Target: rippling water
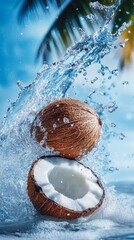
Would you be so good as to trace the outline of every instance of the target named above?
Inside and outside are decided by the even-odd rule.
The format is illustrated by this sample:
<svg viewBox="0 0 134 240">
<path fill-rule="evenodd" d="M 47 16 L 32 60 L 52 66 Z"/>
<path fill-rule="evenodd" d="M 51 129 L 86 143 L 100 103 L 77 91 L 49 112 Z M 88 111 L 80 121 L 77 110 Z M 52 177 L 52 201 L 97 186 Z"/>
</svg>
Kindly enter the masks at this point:
<svg viewBox="0 0 134 240">
<path fill-rule="evenodd" d="M 44 65 L 33 82 L 28 87 L 21 89 L 20 95 L 15 103 L 13 103 L 1 125 L 0 134 L 0 161 L 2 166 L 0 169 L 0 225 L 1 239 L 13 239 L 21 237 L 23 239 L 45 239 L 78 239 L 116 239 L 134 239 L 134 207 L 133 202 L 134 198 L 132 190 L 134 184 L 130 182 L 108 184 L 110 183 L 105 180 L 106 172 L 119 170 L 113 166 L 109 157 L 110 151 L 106 145 L 111 144 L 114 136 L 121 140 L 126 137 L 123 132 L 117 133 L 114 129 L 116 126 L 113 121 L 109 127 L 109 115 L 117 111 L 118 105 L 114 98 L 113 92 L 116 88 L 116 78 L 118 74 L 118 69 L 110 69 L 102 64 L 102 59 L 111 51 L 115 48 L 117 39 L 120 33 L 113 35 L 110 33 L 108 25 L 110 20 L 110 13 L 115 9 L 111 7 L 106 9 L 106 21 L 102 29 L 98 30 L 93 36 L 87 36 L 83 31 L 81 40 L 68 50 L 61 61 L 50 66 Z M 74 221 L 58 221 L 47 217 L 43 218 L 37 214 L 27 196 L 26 185 L 27 175 L 32 162 L 40 156 L 52 154 L 49 149 L 44 149 L 31 139 L 30 130 L 30 126 L 36 115 L 42 107 L 57 99 L 64 97 L 72 97 L 71 91 L 73 91 L 78 74 L 84 78 L 83 89 L 85 84 L 89 84 L 89 69 L 94 63 L 98 63 L 98 67 L 96 77 L 90 80 L 90 84 L 93 86 L 85 97 L 84 101 L 97 111 L 103 121 L 103 133 L 99 145 L 86 156 L 81 161 L 98 173 L 106 189 L 106 198 L 101 208 L 95 213 L 87 218 Z M 99 85 L 97 75 L 103 79 Z"/>
</svg>

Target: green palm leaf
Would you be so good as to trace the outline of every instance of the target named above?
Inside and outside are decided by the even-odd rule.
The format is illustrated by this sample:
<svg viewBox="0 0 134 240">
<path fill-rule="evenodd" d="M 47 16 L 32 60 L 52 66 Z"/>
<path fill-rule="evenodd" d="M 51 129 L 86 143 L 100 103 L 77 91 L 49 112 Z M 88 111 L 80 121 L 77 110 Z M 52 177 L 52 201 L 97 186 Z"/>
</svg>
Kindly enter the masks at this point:
<svg viewBox="0 0 134 240">
<path fill-rule="evenodd" d="M 121 54 L 120 67 L 121 69 L 128 64 L 130 64 L 132 61 L 132 55 L 134 51 L 134 0 L 121 0 L 121 3 L 116 12 L 114 17 L 113 28 L 113 33 L 114 33 L 121 27 L 124 22 L 128 23 L 131 19 L 132 23 L 122 34 L 120 40 L 124 43 L 127 38 L 129 40 L 125 43 L 125 47 L 123 49 L 122 47 Z"/>
<path fill-rule="evenodd" d="M 59 15 L 57 19 L 55 19 L 55 20 L 48 30 L 48 31 L 45 35 L 39 47 L 37 54 L 37 59 L 41 54 L 43 57 L 43 61 L 47 61 L 52 60 L 52 48 L 56 53 L 59 58 L 71 44 L 79 38 L 81 34 L 79 30 L 79 29 L 83 29 L 86 25 L 86 29 L 94 30 L 94 26 L 89 20 L 85 18 L 90 12 L 91 14 L 91 9 L 89 5 L 90 0 L 85 0 L 83 1 L 79 0 L 75 0 L 69 1 L 65 8 L 60 12 L 60 7 L 63 3 L 63 0 L 53 0 L 49 1 L 49 3 L 55 3 L 55 1 L 56 1 L 57 5 L 59 8 Z M 22 5 L 19 14 L 19 21 L 25 17 L 32 13 L 37 13 L 39 4 L 42 8 L 43 8 L 46 13 L 46 8 L 48 4 L 47 0 L 25 0 Z M 110 5 L 113 4 L 114 0 L 99 0 L 99 2 L 106 5 Z M 101 22 L 102 18 L 98 20 Z M 93 3 L 96 0 L 92 0 Z"/>
<path fill-rule="evenodd" d="M 90 13 L 91 13 L 91 10 L 89 6 L 89 0 L 85 0 L 83 3 L 81 0 L 77 0 L 77 2 L 75 1 L 71 1 L 65 9 L 60 13 L 58 17 L 53 23 L 44 37 L 42 41 L 38 50 L 37 57 L 39 57 L 43 52 L 43 60 L 48 61 L 50 57 L 51 58 L 50 54 L 53 47 L 56 51 L 58 56 L 62 56 L 60 55 L 80 36 L 80 32 L 79 29 L 83 29 L 83 25 L 81 19 L 82 18 L 86 16 Z M 93 29 L 93 25 L 88 22 L 89 21 L 85 19 L 85 21 L 90 28 L 91 29 Z"/>
<path fill-rule="evenodd" d="M 121 2 L 118 8 L 117 9 L 114 17 L 113 32 L 115 32 L 121 27 L 124 22 L 128 23 L 131 19 L 131 16 L 134 15 L 134 0 L 121 0 Z"/>
<path fill-rule="evenodd" d="M 120 67 L 122 69 L 126 66 L 130 64 L 131 63 L 133 59 L 132 58 L 134 51 L 134 15 L 131 17 L 132 23 L 122 34 L 121 39 L 125 44 L 125 47 L 121 50 L 121 54 Z"/>
<path fill-rule="evenodd" d="M 56 3 L 59 8 L 62 4 L 63 4 L 64 0 L 48 0 L 50 1 L 46 0 L 24 0 L 21 4 L 20 10 L 18 14 L 18 19 L 20 23 L 24 18 L 28 17 L 32 12 L 34 17 L 38 12 L 38 8 L 40 5 L 43 9 L 43 10 L 48 12 L 48 10 L 47 6 L 51 3 L 52 4 Z M 19 4 L 20 4 L 20 2 L 16 3 Z"/>
<path fill-rule="evenodd" d="M 48 13 L 48 9 L 46 7 L 51 3 L 56 3 L 59 9 L 59 13 L 58 18 L 54 20 L 53 24 L 49 27 L 48 31 L 45 35 L 40 45 L 37 54 L 38 58 L 41 54 L 43 57 L 43 61 L 47 61 L 51 60 L 54 52 L 53 49 L 59 58 L 65 51 L 74 41 L 78 39 L 81 33 L 78 29 L 90 29 L 90 31 L 94 31 L 94 23 L 91 22 L 85 17 L 92 12 L 89 4 L 90 0 L 73 0 L 69 1 L 65 8 L 60 11 L 60 7 L 63 6 L 64 0 L 24 0 L 19 13 L 19 20 L 21 20 L 28 16 L 32 13 L 37 14 L 39 5 L 44 9 L 44 13 Z M 121 25 L 122 25 L 124 21 L 128 22 L 131 19 L 133 19 L 134 11 L 134 0 L 121 0 L 120 5 L 116 11 L 113 23 L 113 32 L 116 32 Z M 131 55 L 128 59 L 127 53 L 131 54 L 133 50 L 133 44 L 134 38 L 129 33 L 129 38 L 130 40 L 128 45 L 126 44 L 128 47 L 123 49 L 122 52 L 121 66 L 123 67 L 127 60 L 131 59 Z M 99 0 L 100 3 L 106 5 L 110 5 L 114 3 L 114 0 Z M 122 34 L 122 38 L 126 37 L 126 33 Z M 102 22 L 103 18 L 100 12 L 100 18 Z M 92 0 L 93 3 L 96 0 Z M 132 35 L 134 30 L 132 29 Z"/>
</svg>

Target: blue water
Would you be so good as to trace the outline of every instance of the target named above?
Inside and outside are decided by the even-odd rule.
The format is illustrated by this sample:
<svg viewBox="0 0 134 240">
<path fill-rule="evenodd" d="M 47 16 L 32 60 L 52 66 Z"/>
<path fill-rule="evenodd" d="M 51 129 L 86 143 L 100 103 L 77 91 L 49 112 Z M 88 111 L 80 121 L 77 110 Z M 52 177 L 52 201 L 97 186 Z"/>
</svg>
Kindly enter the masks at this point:
<svg viewBox="0 0 134 240">
<path fill-rule="evenodd" d="M 134 154 L 133 150 L 134 130 L 133 122 L 134 118 L 133 100 L 133 79 L 121 80 L 118 75 L 117 62 L 111 61 L 112 55 L 118 47 L 117 36 L 111 35 L 108 22 L 103 28 L 94 35 L 89 37 L 84 34 L 78 43 L 68 50 L 61 62 L 50 66 L 45 64 L 38 73 L 36 79 L 27 87 L 20 90 L 19 96 L 16 102 L 11 104 L 6 116 L 1 124 L 0 135 L 0 159 L 1 163 L 0 174 L 0 187 L 1 191 L 0 198 L 0 225 L 1 239 L 16 239 L 21 237 L 23 239 L 45 239 L 85 239 L 133 239 L 134 233 L 134 206 L 133 202 L 134 198 L 133 190 L 134 180 L 133 174 L 134 168 Z M 32 162 L 38 157 L 45 154 L 51 154 L 49 149 L 44 150 L 32 140 L 29 131 L 32 121 L 39 110 L 44 106 L 56 99 L 62 97 L 72 97 L 80 99 L 84 101 L 97 111 L 103 122 L 103 133 L 99 144 L 95 149 L 82 159 L 82 162 L 94 170 L 100 177 L 106 189 L 106 198 L 103 205 L 98 212 L 87 218 L 74 221 L 59 221 L 49 218 L 43 218 L 38 215 L 27 197 L 26 184 L 27 174 Z M 1 89 L 7 89 L 12 92 L 13 88 L 17 94 L 17 89 L 12 80 L 26 79 L 26 83 L 33 78 L 36 68 L 32 67 L 34 55 L 34 51 L 28 59 L 26 53 L 30 47 L 26 44 L 31 38 L 25 37 L 24 41 L 19 39 L 24 35 L 18 26 L 16 32 L 20 33 L 18 40 L 11 35 L 11 37 L 7 36 L 5 43 L 9 42 L 6 48 L 10 51 L 10 41 L 18 44 L 19 54 L 19 58 L 24 58 L 18 63 L 16 63 L 16 55 L 12 54 L 14 61 L 6 58 L 3 49 L 3 61 L 1 61 L 4 67 L 1 83 Z M 29 65 L 29 73 L 18 71 L 18 69 L 24 69 L 24 65 Z M 14 68 L 14 77 L 12 77 L 11 68 Z M 8 28 L 11 23 L 6 18 Z M 11 5 L 9 4 L 7 9 L 11 11 Z M 13 24 L 16 24 L 13 13 Z M 3 11 L 6 6 L 3 2 Z M 7 97 L 2 96 L 1 100 Z M 24 57 L 23 50 L 26 51 Z M 7 30 L 3 30 L 3 34 Z"/>
</svg>

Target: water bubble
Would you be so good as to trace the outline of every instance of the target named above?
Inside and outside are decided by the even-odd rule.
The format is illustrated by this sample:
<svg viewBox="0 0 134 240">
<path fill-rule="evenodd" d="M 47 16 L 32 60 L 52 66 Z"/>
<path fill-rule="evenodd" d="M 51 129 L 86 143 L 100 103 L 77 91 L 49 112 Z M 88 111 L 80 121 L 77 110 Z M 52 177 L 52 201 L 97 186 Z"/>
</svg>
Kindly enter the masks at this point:
<svg viewBox="0 0 134 240">
<path fill-rule="evenodd" d="M 117 24 L 116 23 L 115 28 L 118 29 L 119 25 Z"/>
<path fill-rule="evenodd" d="M 113 113 L 118 107 L 116 104 L 116 102 L 113 102 L 113 103 L 105 108 L 108 109 L 108 112 Z"/>
<path fill-rule="evenodd" d="M 83 76 L 86 76 L 87 74 L 87 72 L 85 72 L 84 71 Z"/>
<path fill-rule="evenodd" d="M 55 124 L 53 124 L 53 129 L 56 129 L 57 125 Z"/>
<path fill-rule="evenodd" d="M 17 85 L 21 91 L 22 89 L 23 91 L 23 82 L 20 80 L 17 81 Z"/>
<path fill-rule="evenodd" d="M 91 79 L 91 83 L 94 84 L 98 79 L 98 77 L 95 77 L 92 81 Z"/>
<path fill-rule="evenodd" d="M 129 38 L 126 38 L 124 41 L 125 43 L 129 41 Z"/>
<path fill-rule="evenodd" d="M 89 92 L 88 98 L 90 98 L 96 91 L 97 90 L 93 90 L 90 94 Z"/>
<path fill-rule="evenodd" d="M 120 42 L 119 45 L 122 49 L 123 48 L 125 47 L 125 43 L 124 42 Z"/>
<path fill-rule="evenodd" d="M 111 123 L 111 127 L 116 127 L 116 124 L 115 123 Z"/>
<path fill-rule="evenodd" d="M 129 83 L 128 81 L 125 81 L 121 84 L 126 85 L 130 84 Z"/>
<path fill-rule="evenodd" d="M 96 20 L 96 16 L 93 14 L 89 14 L 85 17 L 91 22 L 95 22 Z"/>
<path fill-rule="evenodd" d="M 100 92 L 100 95 L 105 96 L 107 96 L 110 95 L 106 92 Z"/>
<path fill-rule="evenodd" d="M 101 66 L 99 70 L 98 69 L 98 73 L 101 73 L 103 77 L 105 75 L 107 71 L 110 72 L 111 72 L 108 67 L 101 64 Z"/>
<path fill-rule="evenodd" d="M 81 21 L 82 21 L 86 20 L 82 17 L 80 17 Z"/>
<path fill-rule="evenodd" d="M 124 140 L 124 139 L 126 136 L 122 133 L 120 133 L 119 138 L 120 140 Z"/>
<path fill-rule="evenodd" d="M 116 167 L 110 167 L 109 170 L 111 172 L 119 171 L 120 170 Z"/>
<path fill-rule="evenodd" d="M 1 142 L 2 141 L 5 141 L 7 137 L 7 135 L 2 134 L 0 137 Z"/>
<path fill-rule="evenodd" d="M 70 122 L 68 118 L 66 117 L 64 117 L 63 120 L 64 123 L 67 124 Z"/>
<path fill-rule="evenodd" d="M 111 71 L 112 74 L 116 76 L 120 75 L 119 74 L 119 73 L 118 69 L 115 69 Z"/>
</svg>

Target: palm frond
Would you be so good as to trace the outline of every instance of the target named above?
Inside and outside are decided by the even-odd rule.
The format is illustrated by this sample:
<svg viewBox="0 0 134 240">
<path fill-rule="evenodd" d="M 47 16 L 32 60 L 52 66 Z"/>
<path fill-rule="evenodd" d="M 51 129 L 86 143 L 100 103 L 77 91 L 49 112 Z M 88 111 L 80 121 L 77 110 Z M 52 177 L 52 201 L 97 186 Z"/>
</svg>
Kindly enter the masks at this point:
<svg viewBox="0 0 134 240">
<path fill-rule="evenodd" d="M 121 0 L 121 3 L 117 9 L 117 10 L 114 17 L 113 26 L 113 33 L 114 33 L 121 27 L 124 22 L 129 23 L 127 22 L 132 21 L 132 23 L 126 30 L 122 32 L 121 38 L 120 40 L 124 42 L 125 42 L 127 38 L 129 40 L 125 43 L 125 47 L 123 49 L 122 47 L 121 53 L 120 68 L 123 69 L 126 65 L 131 63 L 132 59 L 132 55 L 134 51 L 134 0 Z"/>
<path fill-rule="evenodd" d="M 120 68 L 123 69 L 124 67 L 125 66 L 130 65 L 130 64 L 132 61 L 133 60 L 132 57 L 134 53 L 134 15 L 132 18 L 131 16 L 132 24 L 124 31 L 123 32 L 121 38 L 122 40 L 125 44 L 124 49 L 123 47 L 121 51 L 121 55 Z"/>
<path fill-rule="evenodd" d="M 43 9 L 44 13 L 48 12 L 46 8 L 47 7 L 49 3 L 56 3 L 59 8 L 59 14 L 58 18 L 54 20 L 53 24 L 49 27 L 48 31 L 45 35 L 39 47 L 37 54 L 37 59 L 41 54 L 43 57 L 43 61 L 47 61 L 47 62 L 51 59 L 54 54 L 54 50 L 58 58 L 59 58 L 72 43 L 80 38 L 81 33 L 80 29 L 84 29 L 92 31 L 94 31 L 95 27 L 95 22 L 91 22 L 88 18 L 86 18 L 87 15 L 92 12 L 93 13 L 90 7 L 89 3 L 91 2 L 95 2 L 95 0 L 72 0 L 67 2 L 67 1 L 63 0 L 24 0 L 19 13 L 19 19 L 24 19 L 24 17 L 29 16 L 29 14 L 38 12 L 38 8 L 39 4 Z M 98 0 L 101 4 L 106 5 L 111 5 L 116 1 L 114 0 Z M 103 17 L 102 12 L 98 10 L 99 15 L 98 24 L 102 23 L 103 21 Z M 65 8 L 60 11 L 62 5 L 63 8 L 63 3 L 68 2 L 67 3 Z"/>
<path fill-rule="evenodd" d="M 49 59 L 52 59 L 52 49 L 56 49 L 57 55 L 59 58 L 71 44 L 72 45 L 74 41 L 78 40 L 78 38 L 80 38 L 81 33 L 81 29 L 90 29 L 90 32 L 93 32 L 95 28 L 95 23 L 90 22 L 86 17 L 89 13 L 93 13 L 91 9 L 89 4 L 89 0 L 82 1 L 80 0 L 74 0 L 70 2 L 69 3 L 64 10 L 60 13 L 58 17 L 53 23 L 44 37 L 39 47 L 37 54 L 37 58 L 41 55 L 43 55 L 43 61 L 49 61 Z M 114 0 L 113 1 L 105 0 L 101 0 L 98 2 L 104 3 L 102 4 L 108 5 L 112 4 Z M 98 19 L 99 23 L 96 23 L 96 25 L 103 21 L 103 17 L 100 11 L 100 18 Z M 93 3 L 96 0 L 92 0 Z"/>
<path fill-rule="evenodd" d="M 115 15 L 114 14 L 113 29 L 113 33 L 114 33 L 121 27 L 124 22 L 128 23 L 131 19 L 131 15 L 132 17 L 134 14 L 134 0 L 121 0 L 121 3 L 117 9 Z"/>
<path fill-rule="evenodd" d="M 77 39 L 75 32 L 77 31 L 76 29 L 82 28 L 82 23 L 80 19 L 81 16 L 85 16 L 91 11 L 89 7 L 88 0 L 84 2 L 78 0 L 76 4 L 76 1 L 72 1 L 59 15 L 58 17 L 53 23 L 44 37 L 39 47 L 37 57 L 39 57 L 43 52 L 43 60 L 47 61 L 49 56 L 48 52 L 50 53 L 53 44 L 54 46 L 55 44 L 55 49 L 56 49 L 59 56 L 62 48 L 66 48 L 71 45 L 73 41 Z"/>
<path fill-rule="evenodd" d="M 38 7 L 41 6 L 41 8 L 45 11 L 43 12 L 48 12 L 49 8 L 48 7 L 50 3 L 53 4 L 57 3 L 57 7 L 59 7 L 63 4 L 64 0 L 24 0 L 20 8 L 18 15 L 18 21 L 20 22 L 25 18 L 33 14 L 34 17 L 38 12 Z M 20 4 L 20 2 L 17 3 Z"/>
</svg>

